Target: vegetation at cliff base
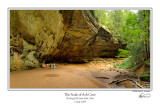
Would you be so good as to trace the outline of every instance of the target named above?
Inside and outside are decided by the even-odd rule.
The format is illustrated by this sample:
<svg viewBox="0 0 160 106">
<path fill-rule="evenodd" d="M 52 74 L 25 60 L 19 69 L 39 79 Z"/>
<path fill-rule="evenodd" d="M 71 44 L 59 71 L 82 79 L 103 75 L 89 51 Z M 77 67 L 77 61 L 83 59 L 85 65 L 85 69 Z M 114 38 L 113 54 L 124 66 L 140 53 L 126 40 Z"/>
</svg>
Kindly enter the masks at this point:
<svg viewBox="0 0 160 106">
<path fill-rule="evenodd" d="M 116 67 L 128 69 L 133 67 L 134 71 L 143 65 L 144 62 L 150 59 L 150 10 L 137 10 L 137 12 L 134 12 L 130 10 L 95 10 L 95 15 L 97 16 L 100 23 L 108 28 L 113 36 L 117 41 L 121 41 L 124 44 L 126 44 L 126 48 L 124 49 L 119 49 L 119 55 L 117 56 L 115 56 L 119 58 L 122 57 L 127 58 L 120 64 L 115 65 L 115 67 Z M 148 74 L 145 74 L 141 76 L 149 76 Z M 144 79 L 143 77 L 141 78 Z"/>
</svg>

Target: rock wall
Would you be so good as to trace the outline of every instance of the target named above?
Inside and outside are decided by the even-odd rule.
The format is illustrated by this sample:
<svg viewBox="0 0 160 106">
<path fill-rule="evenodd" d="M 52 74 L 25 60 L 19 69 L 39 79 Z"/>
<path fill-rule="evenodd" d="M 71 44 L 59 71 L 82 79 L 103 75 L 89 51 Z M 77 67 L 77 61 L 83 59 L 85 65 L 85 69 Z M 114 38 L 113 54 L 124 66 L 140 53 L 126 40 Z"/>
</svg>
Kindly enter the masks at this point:
<svg viewBox="0 0 160 106">
<path fill-rule="evenodd" d="M 59 46 L 60 52 L 51 59 L 52 60 L 60 61 L 64 62 L 84 62 L 84 59 L 87 55 L 88 54 L 84 47 L 85 46 L 87 41 L 98 32 L 99 26 L 98 22 L 95 19 L 89 11 L 83 11 L 77 10 L 75 11 L 61 11 L 62 14 L 65 21 L 69 23 L 65 24 L 66 25 L 68 25 L 65 28 L 65 35 L 63 39 L 62 44 Z M 67 14 L 71 14 L 71 18 L 64 16 L 67 16 Z M 70 12 L 72 13 L 69 13 Z"/>
<path fill-rule="evenodd" d="M 57 10 L 11 10 L 10 13 L 10 65 L 12 70 L 16 70 L 15 65 L 16 65 L 15 56 L 19 62 L 20 63 L 18 67 L 21 69 L 25 69 L 35 67 L 39 67 L 41 61 L 42 63 L 42 58 L 47 55 L 53 55 L 60 51 L 56 48 L 61 42 L 64 36 L 64 27 L 62 14 Z"/>
<path fill-rule="evenodd" d="M 92 10 L 59 10 L 61 11 L 55 10 L 11 10 L 10 13 L 10 66 L 11 70 L 18 70 L 34 68 L 35 67 L 39 67 L 44 60 L 49 63 L 50 62 L 84 62 L 95 57 L 101 56 L 108 57 L 113 57 L 118 54 L 115 51 L 123 45 L 119 44 L 115 44 L 113 40 L 112 35 L 99 25 L 97 20 Z"/>
<path fill-rule="evenodd" d="M 92 59 L 95 57 L 115 57 L 118 53 L 118 48 L 122 48 L 122 43 L 114 43 L 113 37 L 112 36 L 105 28 L 101 27 L 100 26 L 95 16 L 91 12 L 91 11 L 84 10 L 86 11 L 75 10 L 77 11 L 61 11 L 62 14 L 65 21 L 66 23 L 67 21 L 67 27 L 65 27 L 65 35 L 59 49 L 60 49 L 60 52 L 52 58 L 50 59 L 53 60 L 65 62 L 87 62 L 87 61 Z M 68 13 L 72 17 L 66 17 Z"/>
</svg>

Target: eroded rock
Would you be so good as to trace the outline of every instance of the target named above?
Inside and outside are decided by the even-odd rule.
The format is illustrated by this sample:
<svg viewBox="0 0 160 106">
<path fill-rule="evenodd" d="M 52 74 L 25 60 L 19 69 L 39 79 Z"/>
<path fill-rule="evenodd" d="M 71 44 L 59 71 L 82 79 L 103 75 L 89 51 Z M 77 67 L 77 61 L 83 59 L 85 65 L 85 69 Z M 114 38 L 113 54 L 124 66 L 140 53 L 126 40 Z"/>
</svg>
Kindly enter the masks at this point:
<svg viewBox="0 0 160 106">
<path fill-rule="evenodd" d="M 10 64 L 11 70 L 22 69 L 26 69 L 35 67 L 39 67 L 44 60 L 49 63 L 50 62 L 85 62 L 95 57 L 103 56 L 106 57 L 114 57 L 117 53 L 117 49 L 123 46 L 119 43 L 115 43 L 111 34 L 106 30 L 100 26 L 92 10 L 59 10 L 61 11 L 55 10 L 11 10 L 10 13 Z M 18 61 L 19 64 L 17 66 L 16 61 Z"/>
</svg>

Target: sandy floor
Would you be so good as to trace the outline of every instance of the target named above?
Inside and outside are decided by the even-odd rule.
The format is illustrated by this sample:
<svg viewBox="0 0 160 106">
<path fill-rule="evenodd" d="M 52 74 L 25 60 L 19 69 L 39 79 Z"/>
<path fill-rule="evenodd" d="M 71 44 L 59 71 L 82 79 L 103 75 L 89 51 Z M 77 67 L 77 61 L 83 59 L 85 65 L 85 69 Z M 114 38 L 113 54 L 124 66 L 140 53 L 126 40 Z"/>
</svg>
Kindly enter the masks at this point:
<svg viewBox="0 0 160 106">
<path fill-rule="evenodd" d="M 56 68 L 55 69 L 43 68 L 38 68 L 30 70 L 10 72 L 10 88 L 110 88 L 115 87 L 108 84 L 110 82 L 114 79 L 114 77 L 118 75 L 120 73 L 115 71 L 110 71 L 110 70 L 115 62 L 119 61 L 121 60 L 117 60 L 115 61 L 111 59 L 107 59 L 109 60 L 96 60 L 89 63 L 81 64 L 57 64 Z"/>
</svg>

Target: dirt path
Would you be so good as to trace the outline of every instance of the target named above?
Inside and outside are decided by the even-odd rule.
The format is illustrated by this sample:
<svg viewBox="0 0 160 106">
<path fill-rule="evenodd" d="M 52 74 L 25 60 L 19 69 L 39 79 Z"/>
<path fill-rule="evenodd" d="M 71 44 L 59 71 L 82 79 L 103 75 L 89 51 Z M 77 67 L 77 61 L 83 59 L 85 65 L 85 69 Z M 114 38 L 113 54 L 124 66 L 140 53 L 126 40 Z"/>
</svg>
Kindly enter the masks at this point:
<svg viewBox="0 0 160 106">
<path fill-rule="evenodd" d="M 119 87 L 114 85 L 112 85 L 112 86 L 107 83 L 111 82 L 114 78 L 114 77 L 118 75 L 120 73 L 116 71 L 111 71 L 111 69 L 116 62 L 121 60 L 116 59 L 118 60 L 108 59 L 107 60 L 101 59 L 95 60 L 96 60 L 89 63 L 81 64 L 57 64 L 56 68 L 54 69 L 41 68 L 31 69 L 33 70 L 18 71 L 10 72 L 10 88 L 108 88 Z"/>
</svg>

